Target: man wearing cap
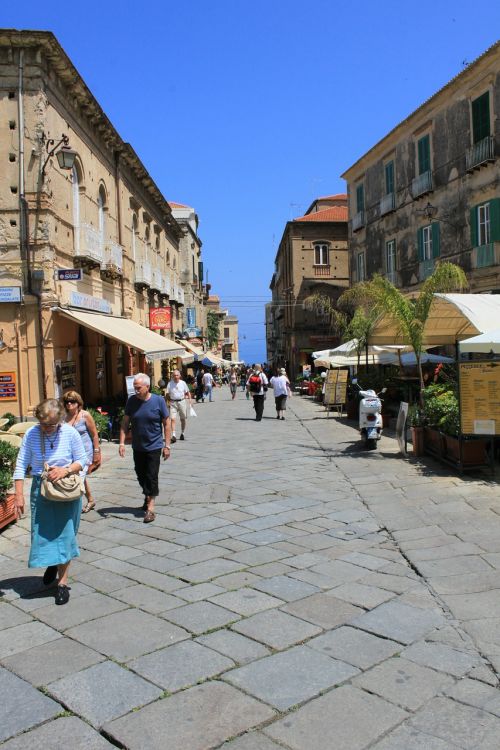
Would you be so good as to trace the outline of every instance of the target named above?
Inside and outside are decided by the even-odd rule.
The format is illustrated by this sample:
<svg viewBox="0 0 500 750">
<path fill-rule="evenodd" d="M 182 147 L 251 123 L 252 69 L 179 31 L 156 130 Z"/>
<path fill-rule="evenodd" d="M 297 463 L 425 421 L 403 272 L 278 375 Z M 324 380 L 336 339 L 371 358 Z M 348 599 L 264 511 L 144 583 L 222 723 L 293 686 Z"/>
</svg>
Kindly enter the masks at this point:
<svg viewBox="0 0 500 750">
<path fill-rule="evenodd" d="M 284 412 L 286 409 L 287 396 L 291 396 L 291 392 L 289 380 L 286 374 L 285 368 L 281 368 L 278 375 L 271 377 L 270 384 L 273 388 L 277 415 L 277 419 L 285 420 Z"/>
<path fill-rule="evenodd" d="M 177 439 L 176 434 L 176 419 L 179 415 L 181 426 L 180 440 L 184 442 L 188 411 L 191 407 L 191 394 L 186 382 L 182 380 L 180 371 L 177 369 L 172 372 L 172 378 L 167 386 L 167 402 L 170 407 L 171 429 L 171 442 L 175 443 Z"/>
<path fill-rule="evenodd" d="M 268 380 L 266 376 L 263 372 L 260 364 L 255 364 L 246 383 L 247 393 L 253 397 L 255 414 L 256 414 L 255 421 L 261 421 L 263 416 L 265 395 L 268 387 Z"/>
</svg>

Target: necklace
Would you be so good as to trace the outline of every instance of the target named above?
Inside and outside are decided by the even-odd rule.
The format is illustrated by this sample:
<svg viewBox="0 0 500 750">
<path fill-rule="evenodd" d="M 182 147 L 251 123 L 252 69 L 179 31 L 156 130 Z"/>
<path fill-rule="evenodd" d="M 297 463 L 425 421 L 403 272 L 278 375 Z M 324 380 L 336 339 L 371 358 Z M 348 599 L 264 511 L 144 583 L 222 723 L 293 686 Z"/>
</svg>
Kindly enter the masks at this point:
<svg viewBox="0 0 500 750">
<path fill-rule="evenodd" d="M 56 431 L 52 439 L 48 436 L 47 435 L 50 446 L 50 448 L 53 449 L 59 433 L 60 427 L 58 426 Z"/>
</svg>

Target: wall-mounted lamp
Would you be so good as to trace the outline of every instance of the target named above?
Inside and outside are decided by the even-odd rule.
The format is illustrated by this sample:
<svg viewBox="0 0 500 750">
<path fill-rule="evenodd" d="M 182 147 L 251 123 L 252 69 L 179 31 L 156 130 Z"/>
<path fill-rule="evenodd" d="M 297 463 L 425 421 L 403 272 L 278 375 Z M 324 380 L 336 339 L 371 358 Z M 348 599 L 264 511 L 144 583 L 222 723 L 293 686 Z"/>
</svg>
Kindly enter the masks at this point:
<svg viewBox="0 0 500 750">
<path fill-rule="evenodd" d="M 422 214 L 426 217 L 429 222 L 436 218 L 436 220 L 442 222 L 451 226 L 457 231 L 463 228 L 464 224 L 456 224 L 442 217 L 437 217 L 438 212 L 438 208 L 434 206 L 428 201 L 427 204 L 421 209 L 417 209 L 417 213 Z"/>
<path fill-rule="evenodd" d="M 76 152 L 69 147 L 69 137 L 63 133 L 61 139 L 56 143 L 54 139 L 46 139 L 46 135 L 43 135 L 42 143 L 45 143 L 47 152 L 47 156 L 43 164 L 41 171 L 42 175 L 45 175 L 46 166 L 51 158 L 55 155 L 61 169 L 70 170 L 73 168 L 76 156 Z"/>
</svg>

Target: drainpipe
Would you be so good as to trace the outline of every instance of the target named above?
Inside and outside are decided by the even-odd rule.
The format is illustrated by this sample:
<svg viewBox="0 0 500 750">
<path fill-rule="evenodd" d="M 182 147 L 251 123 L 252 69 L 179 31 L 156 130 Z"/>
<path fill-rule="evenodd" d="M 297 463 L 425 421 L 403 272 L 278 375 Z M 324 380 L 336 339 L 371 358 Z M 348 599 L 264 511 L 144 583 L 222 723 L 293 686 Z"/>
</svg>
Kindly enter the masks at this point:
<svg viewBox="0 0 500 750">
<path fill-rule="evenodd" d="M 20 222 L 20 242 L 21 258 L 26 260 L 26 277 L 28 292 L 37 298 L 37 313 L 40 342 L 40 374 L 42 382 L 42 389 L 43 399 L 47 399 L 46 373 L 43 334 L 43 321 L 41 299 L 41 293 L 33 291 L 31 260 L 29 242 L 29 214 L 28 203 L 25 196 L 24 153 L 24 106 L 23 97 L 24 75 L 24 52 L 22 48 L 19 52 L 18 79 L 18 108 L 19 130 L 19 200 Z"/>
</svg>

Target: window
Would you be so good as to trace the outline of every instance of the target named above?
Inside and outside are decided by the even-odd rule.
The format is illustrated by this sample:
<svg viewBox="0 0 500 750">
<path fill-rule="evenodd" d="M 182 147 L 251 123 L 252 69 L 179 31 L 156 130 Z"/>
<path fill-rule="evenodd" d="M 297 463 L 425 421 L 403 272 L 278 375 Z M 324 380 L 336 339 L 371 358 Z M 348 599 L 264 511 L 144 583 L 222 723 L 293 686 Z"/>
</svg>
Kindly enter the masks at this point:
<svg viewBox="0 0 500 750">
<path fill-rule="evenodd" d="M 314 249 L 315 253 L 314 258 L 314 265 L 328 265 L 329 261 L 328 244 L 315 244 Z"/>
<path fill-rule="evenodd" d="M 500 198 L 495 198 L 487 202 L 479 205 L 472 208 L 470 214 L 471 236 L 471 247 L 480 247 L 495 242 L 500 242 Z"/>
<path fill-rule="evenodd" d="M 472 126 L 473 144 L 477 143 L 490 135 L 490 117 L 489 92 L 485 92 L 484 94 L 472 101 Z"/>
<path fill-rule="evenodd" d="M 72 173 L 72 199 L 74 238 L 74 248 L 75 254 L 79 254 L 80 244 L 80 182 L 76 166 L 73 166 Z"/>
<path fill-rule="evenodd" d="M 356 260 L 357 280 L 359 282 L 364 281 L 365 277 L 365 252 L 361 252 L 357 254 Z"/>
<path fill-rule="evenodd" d="M 417 234 L 418 254 L 419 261 L 421 262 L 434 259 L 440 256 L 440 226 L 438 222 L 435 222 L 419 229 Z"/>
<path fill-rule="evenodd" d="M 137 256 L 137 227 L 138 223 L 137 218 L 134 214 L 132 221 L 131 245 L 132 254 L 132 258 L 135 263 Z"/>
<path fill-rule="evenodd" d="M 229 327 L 224 327 L 224 338 L 229 338 L 230 333 L 229 331 Z"/>
<path fill-rule="evenodd" d="M 356 208 L 358 214 L 364 211 L 364 184 L 359 184 L 356 189 Z"/>
<path fill-rule="evenodd" d="M 144 241 L 144 259 L 146 263 L 149 263 L 151 259 L 150 230 L 151 229 L 147 226 L 145 230 Z"/>
<path fill-rule="evenodd" d="M 386 242 L 386 251 L 385 255 L 386 261 L 386 272 L 389 277 L 394 277 L 396 270 L 396 240 L 391 240 Z"/>
<path fill-rule="evenodd" d="M 431 167 L 430 152 L 430 138 L 428 134 L 418 140 L 417 148 L 418 152 L 418 174 L 420 175 L 426 172 L 430 171 Z"/>
<path fill-rule="evenodd" d="M 385 181 L 386 195 L 394 193 L 394 162 L 390 160 L 385 166 Z"/>
<path fill-rule="evenodd" d="M 99 239 L 101 248 L 104 248 L 106 227 L 105 224 L 105 216 L 106 196 L 105 191 L 102 185 L 99 189 L 97 204 L 98 204 L 98 223 Z"/>
</svg>

